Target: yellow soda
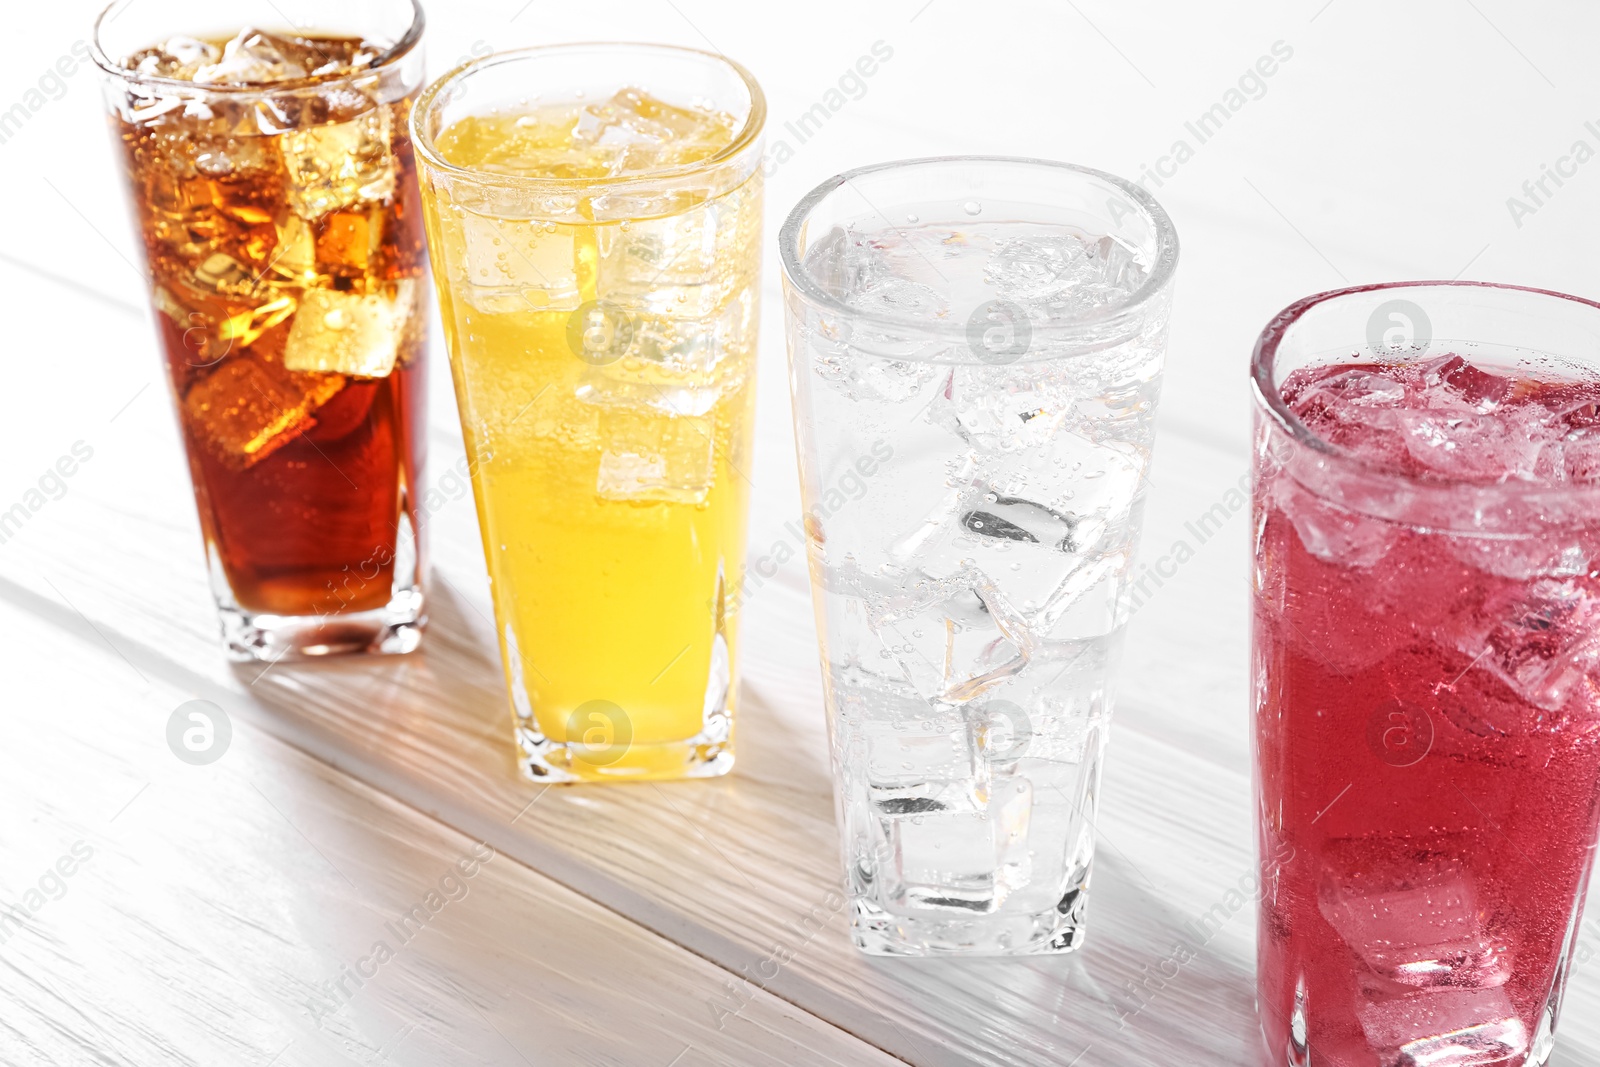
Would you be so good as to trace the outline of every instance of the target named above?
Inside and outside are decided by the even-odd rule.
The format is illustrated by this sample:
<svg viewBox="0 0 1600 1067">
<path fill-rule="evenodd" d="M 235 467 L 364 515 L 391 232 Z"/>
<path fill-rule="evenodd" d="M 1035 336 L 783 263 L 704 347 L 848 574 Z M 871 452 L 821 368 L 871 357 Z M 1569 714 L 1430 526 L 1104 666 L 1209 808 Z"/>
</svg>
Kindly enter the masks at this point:
<svg viewBox="0 0 1600 1067">
<path fill-rule="evenodd" d="M 680 778 L 724 774 L 730 765 L 738 663 L 737 614 L 748 508 L 761 214 L 761 173 L 714 174 L 738 131 L 730 115 L 670 104 L 628 88 L 601 103 L 544 104 L 462 117 L 442 128 L 431 147 L 449 168 L 424 168 L 428 229 L 518 736 L 530 774 L 549 780 Z"/>
</svg>

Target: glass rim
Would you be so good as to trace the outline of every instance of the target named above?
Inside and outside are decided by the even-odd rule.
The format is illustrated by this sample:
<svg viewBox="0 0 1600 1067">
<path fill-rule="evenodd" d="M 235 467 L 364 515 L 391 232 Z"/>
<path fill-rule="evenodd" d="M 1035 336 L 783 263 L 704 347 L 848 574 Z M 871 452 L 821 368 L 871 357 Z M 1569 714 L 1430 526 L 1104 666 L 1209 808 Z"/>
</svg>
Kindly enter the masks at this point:
<svg viewBox="0 0 1600 1067">
<path fill-rule="evenodd" d="M 1257 409 L 1267 415 L 1276 427 L 1295 441 L 1334 461 L 1380 479 L 1394 479 L 1407 484 L 1440 489 L 1486 489 L 1513 495 L 1568 494 L 1599 494 L 1595 486 L 1486 481 L 1467 477 L 1430 474 L 1423 476 L 1410 475 L 1389 465 L 1370 461 L 1336 445 L 1314 432 L 1290 409 L 1273 377 L 1279 348 L 1292 329 L 1311 310 L 1325 303 L 1365 294 L 1438 288 L 1478 289 L 1518 293 L 1572 303 L 1600 311 L 1600 303 L 1574 295 L 1546 289 L 1502 283 L 1455 280 L 1422 280 L 1359 285 L 1318 293 L 1295 302 L 1274 316 L 1258 337 L 1252 356 L 1251 379 Z"/>
<path fill-rule="evenodd" d="M 836 174 L 814 187 L 790 212 L 779 232 L 779 256 L 785 278 L 809 301 L 853 321 L 924 337 L 966 339 L 969 324 L 952 320 L 934 322 L 857 309 L 828 293 L 809 275 L 799 254 L 800 232 L 815 208 L 830 194 L 861 176 L 933 165 L 971 164 L 1004 164 L 1067 172 L 1077 177 L 1098 179 L 1114 186 L 1137 204 L 1156 233 L 1157 249 L 1151 269 L 1142 285 L 1120 302 L 1068 322 L 1031 325 L 1032 334 L 1053 338 L 1069 336 L 1132 317 L 1173 282 L 1181 247 L 1174 223 L 1158 201 L 1143 187 L 1111 173 L 1076 164 L 1033 157 L 977 154 L 910 158 L 866 165 Z"/>
<path fill-rule="evenodd" d="M 508 188 L 566 192 L 594 188 L 616 189 L 657 184 L 714 170 L 748 151 L 759 142 L 765 128 L 767 113 L 766 97 L 752 71 L 724 54 L 685 46 L 638 41 L 588 41 L 522 47 L 475 58 L 446 73 L 424 89 L 411 113 L 412 140 L 417 152 L 431 169 L 484 185 Z M 555 54 L 587 51 L 661 53 L 703 59 L 732 71 L 751 94 L 749 111 L 731 142 L 711 156 L 695 162 L 631 174 L 596 177 L 545 177 L 499 173 L 449 162 L 439 152 L 425 125 L 444 92 L 480 70 Z"/>
<path fill-rule="evenodd" d="M 90 46 L 93 61 L 104 72 L 137 84 L 210 95 L 258 95 L 300 90 L 347 81 L 389 68 L 412 52 L 422 39 L 426 24 L 426 16 L 419 0 L 403 0 L 412 8 L 412 22 L 400 39 L 378 56 L 371 65 L 359 71 L 315 75 L 264 84 L 210 84 L 142 74 L 123 66 L 108 56 L 101 45 L 102 29 L 113 14 L 138 0 L 112 0 L 95 19 Z"/>
</svg>

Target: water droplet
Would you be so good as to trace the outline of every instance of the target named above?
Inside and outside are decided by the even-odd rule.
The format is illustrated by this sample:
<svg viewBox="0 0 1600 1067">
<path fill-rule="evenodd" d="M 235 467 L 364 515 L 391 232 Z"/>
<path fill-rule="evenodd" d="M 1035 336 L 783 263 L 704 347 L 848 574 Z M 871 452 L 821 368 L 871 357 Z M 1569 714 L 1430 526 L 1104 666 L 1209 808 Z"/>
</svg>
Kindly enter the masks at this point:
<svg viewBox="0 0 1600 1067">
<path fill-rule="evenodd" d="M 917 224 L 920 220 L 916 214 L 907 214 L 907 224 Z"/>
<path fill-rule="evenodd" d="M 345 329 L 350 325 L 350 317 L 347 311 L 341 308 L 337 308 L 325 313 L 324 322 L 328 329 L 338 331 Z"/>
<path fill-rule="evenodd" d="M 968 201 L 963 204 L 963 210 L 970 216 L 976 216 L 980 214 L 982 210 L 982 205 L 976 201 Z"/>
</svg>

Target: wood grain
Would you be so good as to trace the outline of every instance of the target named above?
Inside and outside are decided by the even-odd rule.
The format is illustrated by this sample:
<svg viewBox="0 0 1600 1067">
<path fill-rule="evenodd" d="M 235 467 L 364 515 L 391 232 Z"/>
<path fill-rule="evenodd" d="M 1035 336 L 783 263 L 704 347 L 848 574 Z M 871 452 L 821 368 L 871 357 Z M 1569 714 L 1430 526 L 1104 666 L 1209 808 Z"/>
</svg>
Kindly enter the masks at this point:
<svg viewBox="0 0 1600 1067">
<path fill-rule="evenodd" d="M 10 683 L 50 699 L 39 715 L 0 717 L 1 807 L 17 816 L 0 825 L 0 907 L 13 906 L 44 882 L 43 902 L 20 927 L 0 927 L 0 1063 L 21 1067 L 88 1064 L 451 1064 L 570 1063 L 659 1065 L 888 1065 L 892 1058 L 758 990 L 719 1028 L 703 1007 L 703 993 L 728 979 L 720 969 L 521 865 L 241 723 L 221 759 L 207 768 L 184 765 L 167 749 L 162 730 L 186 693 L 148 672 L 142 681 L 113 653 L 36 624 L 0 604 L 0 625 L 10 637 Z M 65 878 L 55 866 L 63 856 L 86 855 Z"/>
</svg>

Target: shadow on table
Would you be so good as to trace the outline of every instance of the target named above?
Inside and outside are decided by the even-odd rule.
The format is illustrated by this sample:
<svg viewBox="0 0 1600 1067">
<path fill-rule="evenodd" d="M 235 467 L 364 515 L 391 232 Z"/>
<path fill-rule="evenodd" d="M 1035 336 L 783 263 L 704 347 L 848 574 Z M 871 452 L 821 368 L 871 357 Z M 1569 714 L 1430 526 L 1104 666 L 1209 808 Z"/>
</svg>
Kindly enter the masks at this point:
<svg viewBox="0 0 1600 1067">
<path fill-rule="evenodd" d="M 493 643 L 493 625 L 445 581 L 435 581 L 429 595 L 429 623 L 420 649 L 405 656 L 342 656 L 273 664 L 233 664 L 233 675 L 256 700 L 274 714 L 315 727 L 326 726 L 347 737 L 353 731 L 376 745 L 402 743 L 408 738 L 437 737 L 441 727 L 465 742 L 463 748 L 499 773 L 515 770 L 509 707 L 498 652 Z"/>
</svg>

